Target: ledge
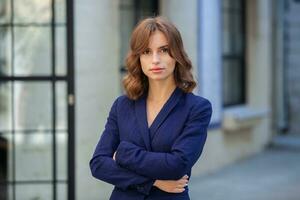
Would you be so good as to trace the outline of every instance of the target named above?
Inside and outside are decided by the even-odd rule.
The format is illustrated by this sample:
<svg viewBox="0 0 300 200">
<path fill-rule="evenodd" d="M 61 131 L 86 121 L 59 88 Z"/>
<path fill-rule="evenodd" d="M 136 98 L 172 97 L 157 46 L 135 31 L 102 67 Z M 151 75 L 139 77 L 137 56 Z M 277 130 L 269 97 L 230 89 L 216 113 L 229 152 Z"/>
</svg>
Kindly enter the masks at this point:
<svg viewBox="0 0 300 200">
<path fill-rule="evenodd" d="M 268 111 L 267 109 L 260 109 L 247 106 L 238 106 L 234 107 L 228 108 L 224 110 L 223 123 L 223 129 L 226 131 L 236 131 L 244 129 L 248 129 L 254 126 L 260 122 L 262 118 L 267 116 L 269 112 Z"/>
</svg>

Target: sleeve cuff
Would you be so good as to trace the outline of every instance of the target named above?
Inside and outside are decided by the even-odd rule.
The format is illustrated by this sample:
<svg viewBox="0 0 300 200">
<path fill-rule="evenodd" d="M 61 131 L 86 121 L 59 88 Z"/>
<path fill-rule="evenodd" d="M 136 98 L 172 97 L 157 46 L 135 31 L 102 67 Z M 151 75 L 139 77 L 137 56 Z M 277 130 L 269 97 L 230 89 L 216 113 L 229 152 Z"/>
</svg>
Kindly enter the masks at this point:
<svg viewBox="0 0 300 200">
<path fill-rule="evenodd" d="M 129 148 L 133 145 L 129 142 L 123 141 L 121 141 L 116 151 L 115 160 L 116 158 L 116 163 L 122 166 L 126 166 L 126 159 L 127 159 L 130 157 L 126 154 L 128 154 L 128 148 L 131 149 Z"/>
<path fill-rule="evenodd" d="M 149 195 L 153 185 L 155 181 L 156 180 L 151 180 L 149 181 L 148 181 L 142 184 L 137 185 L 136 187 L 137 191 L 146 195 Z"/>
</svg>

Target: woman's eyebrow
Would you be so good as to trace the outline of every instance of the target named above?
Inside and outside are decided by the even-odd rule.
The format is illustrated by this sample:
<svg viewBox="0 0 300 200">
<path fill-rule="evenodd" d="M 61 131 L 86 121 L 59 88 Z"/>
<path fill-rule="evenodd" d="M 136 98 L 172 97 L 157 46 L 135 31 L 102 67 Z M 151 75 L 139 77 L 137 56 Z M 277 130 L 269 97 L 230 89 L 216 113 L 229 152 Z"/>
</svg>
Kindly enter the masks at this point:
<svg viewBox="0 0 300 200">
<path fill-rule="evenodd" d="M 162 46 L 161 46 L 156 49 L 159 49 L 168 48 L 170 46 L 167 44 Z M 144 50 L 153 50 L 149 47 Z"/>
<path fill-rule="evenodd" d="M 169 45 L 165 45 L 158 47 L 158 49 L 167 48 L 168 46 Z"/>
</svg>

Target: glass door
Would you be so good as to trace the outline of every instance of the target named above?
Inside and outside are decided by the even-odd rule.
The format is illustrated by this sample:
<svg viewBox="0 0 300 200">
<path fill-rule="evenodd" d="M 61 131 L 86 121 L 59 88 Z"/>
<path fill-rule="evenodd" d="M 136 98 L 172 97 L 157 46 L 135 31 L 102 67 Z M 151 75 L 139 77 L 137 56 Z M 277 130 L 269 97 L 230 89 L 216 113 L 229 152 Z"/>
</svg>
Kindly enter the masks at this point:
<svg viewBox="0 0 300 200">
<path fill-rule="evenodd" d="M 0 200 L 39 200 L 74 199 L 74 102 L 73 29 L 73 2 L 68 0 L 45 0 L 41 1 L 35 0 L 28 1 L 22 0 L 5 0 L 0 2 Z"/>
</svg>

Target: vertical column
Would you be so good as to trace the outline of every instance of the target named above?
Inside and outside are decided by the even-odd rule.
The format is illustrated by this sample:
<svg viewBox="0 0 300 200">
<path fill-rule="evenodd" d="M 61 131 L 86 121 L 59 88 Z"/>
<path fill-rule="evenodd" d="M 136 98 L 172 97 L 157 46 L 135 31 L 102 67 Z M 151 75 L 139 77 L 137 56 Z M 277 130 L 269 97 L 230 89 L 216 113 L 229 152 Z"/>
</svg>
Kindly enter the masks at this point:
<svg viewBox="0 0 300 200">
<path fill-rule="evenodd" d="M 198 68 L 199 88 L 199 92 L 202 96 L 207 98 L 211 101 L 213 108 L 213 114 L 211 122 L 211 126 L 219 126 L 221 122 L 222 106 L 222 92 L 221 88 L 222 81 L 221 58 L 221 38 L 222 34 L 221 23 L 221 0 L 199 0 L 198 3 Z"/>
<path fill-rule="evenodd" d="M 119 48 L 120 46 L 119 1 L 103 0 L 90 0 L 88 1 L 74 1 L 74 5 L 76 16 L 74 27 L 75 35 L 75 73 L 76 71 L 75 80 L 76 106 L 75 111 L 77 113 L 75 126 L 76 132 L 75 144 L 76 148 L 76 180 L 76 199 L 98 199 L 96 198 L 108 199 L 112 187 L 91 178 L 90 170 L 87 164 L 91 157 L 91 152 L 93 152 L 97 142 L 104 128 L 108 113 L 113 101 L 120 93 L 120 73 L 119 69 L 120 53 Z"/>
</svg>

